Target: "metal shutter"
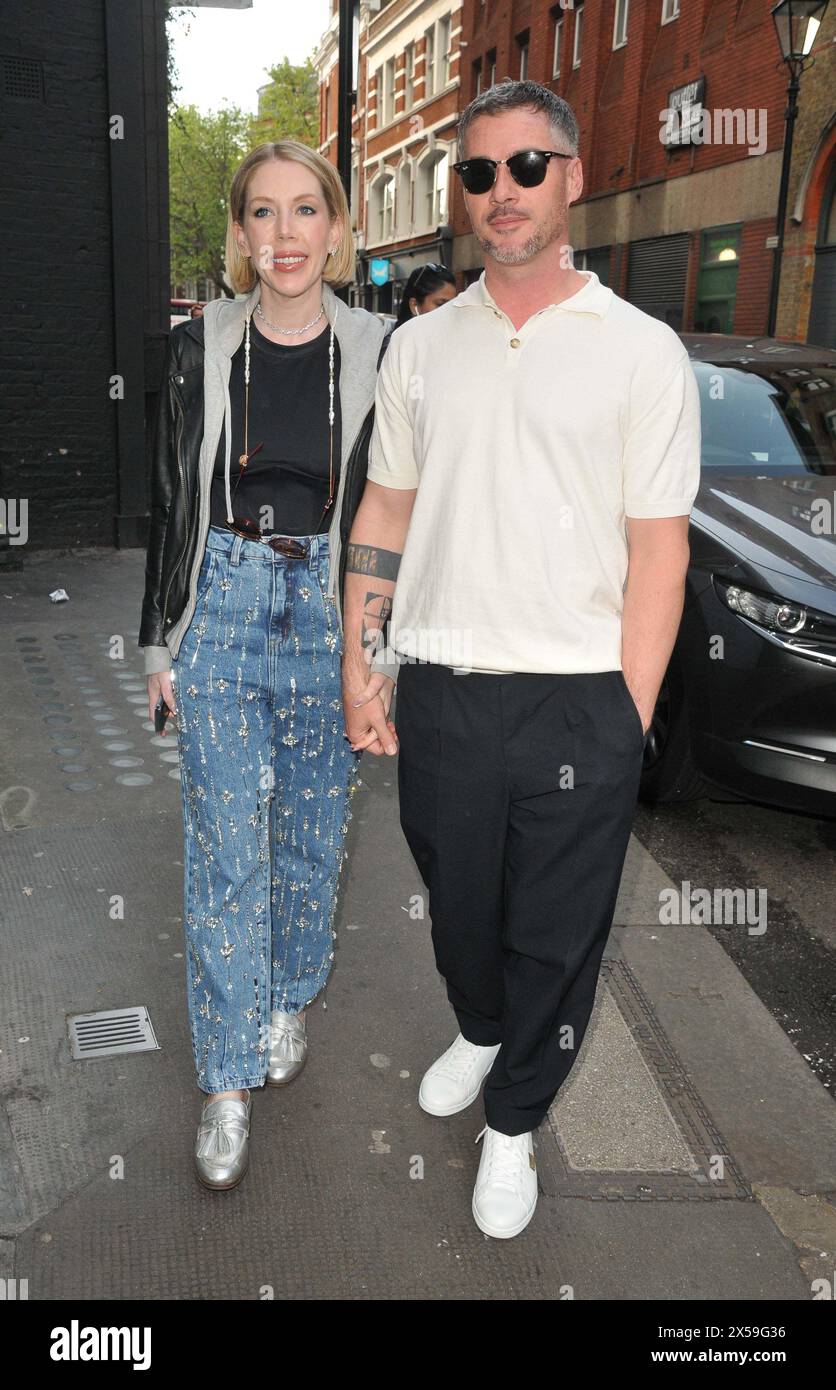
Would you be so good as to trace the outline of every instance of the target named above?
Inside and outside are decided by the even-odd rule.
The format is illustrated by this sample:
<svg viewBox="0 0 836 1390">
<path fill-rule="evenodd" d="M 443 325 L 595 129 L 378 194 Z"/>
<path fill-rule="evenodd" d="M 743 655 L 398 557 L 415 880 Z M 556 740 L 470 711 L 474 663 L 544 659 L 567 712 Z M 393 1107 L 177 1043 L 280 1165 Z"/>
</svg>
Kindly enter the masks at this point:
<svg viewBox="0 0 836 1390">
<path fill-rule="evenodd" d="M 683 321 L 690 235 L 684 234 L 638 241 L 629 245 L 627 300 L 652 316 L 663 320 L 676 330 L 681 330 Z"/>
<path fill-rule="evenodd" d="M 811 311 L 808 328 L 807 341 L 813 345 L 836 348 L 836 245 L 817 248 L 812 293 Z"/>
</svg>

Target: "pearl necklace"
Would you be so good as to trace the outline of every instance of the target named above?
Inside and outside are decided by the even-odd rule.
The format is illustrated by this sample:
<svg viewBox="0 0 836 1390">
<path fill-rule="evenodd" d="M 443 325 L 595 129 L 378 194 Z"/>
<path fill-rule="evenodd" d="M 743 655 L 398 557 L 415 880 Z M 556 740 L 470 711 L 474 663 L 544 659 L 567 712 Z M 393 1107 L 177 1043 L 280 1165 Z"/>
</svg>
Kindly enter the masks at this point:
<svg viewBox="0 0 836 1390">
<path fill-rule="evenodd" d="M 295 330 L 286 329 L 274 324 L 267 319 L 261 308 L 260 301 L 255 304 L 255 311 L 259 316 L 272 331 L 278 332 L 287 335 L 300 335 L 316 324 L 322 316 L 324 312 L 324 303 L 316 317 L 303 327 Z"/>
</svg>

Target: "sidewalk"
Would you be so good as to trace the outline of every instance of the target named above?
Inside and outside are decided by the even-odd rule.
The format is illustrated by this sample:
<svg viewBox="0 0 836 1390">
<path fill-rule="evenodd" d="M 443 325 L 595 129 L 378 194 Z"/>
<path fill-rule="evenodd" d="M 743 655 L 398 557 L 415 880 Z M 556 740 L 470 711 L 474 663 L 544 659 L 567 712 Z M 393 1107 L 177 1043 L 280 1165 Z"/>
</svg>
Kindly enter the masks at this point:
<svg viewBox="0 0 836 1390">
<path fill-rule="evenodd" d="M 136 645 L 145 556 L 136 552 L 27 553 L 23 572 L 0 575 L 2 700 L 0 762 L 0 1276 L 27 1279 L 29 1299 L 259 1299 L 269 1284 L 276 1298 L 556 1299 L 670 1299 L 811 1299 L 810 1282 L 836 1270 L 836 1106 L 712 936 L 700 926 L 659 926 L 657 893 L 671 882 L 633 837 L 593 1017 L 579 1060 L 536 1140 L 541 1195 L 533 1222 L 515 1241 L 492 1241 L 477 1231 L 469 1207 L 480 1152 L 481 1104 L 443 1121 L 423 1114 L 416 1101 L 421 1072 L 454 1039 L 456 1025 L 433 961 L 428 922 L 409 911 L 425 890 L 398 826 L 396 760 L 365 755 L 349 828 L 338 906 L 336 958 L 326 998 L 309 1012 L 310 1058 L 293 1086 L 254 1094 L 250 1171 L 238 1189 L 212 1194 L 193 1175 L 192 1150 L 199 1110 L 186 1011 L 182 923 L 182 829 L 175 740 L 157 738 L 146 720 L 141 655 Z M 67 1014 L 145 1004 L 161 1049 L 88 1061 L 70 1059 Z M 113 635 L 124 638 L 125 661 L 108 657 Z M 66 588 L 70 602 L 53 606 L 47 593 Z M 124 917 L 111 916 L 114 894 L 124 899 Z"/>
</svg>

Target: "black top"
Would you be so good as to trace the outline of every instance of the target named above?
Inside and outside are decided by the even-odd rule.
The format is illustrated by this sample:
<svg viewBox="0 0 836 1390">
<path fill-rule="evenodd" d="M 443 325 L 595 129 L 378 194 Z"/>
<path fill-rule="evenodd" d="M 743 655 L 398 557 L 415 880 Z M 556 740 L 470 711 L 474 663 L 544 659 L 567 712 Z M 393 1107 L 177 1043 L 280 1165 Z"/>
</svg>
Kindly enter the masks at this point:
<svg viewBox="0 0 836 1390">
<path fill-rule="evenodd" d="M 250 367 L 248 445 L 250 453 L 259 442 L 264 446 L 251 458 L 235 491 L 240 471 L 239 459 L 244 447 L 244 340 L 232 358 L 229 388 L 232 423 L 232 447 L 230 461 L 230 485 L 233 516 L 254 520 L 262 531 L 291 535 L 308 535 L 329 530 L 335 502 L 321 521 L 329 489 L 329 356 L 330 326 L 306 344 L 287 345 L 269 340 L 257 328 L 255 315 L 250 324 Z M 225 429 L 223 425 L 212 478 L 210 520 L 212 525 L 227 526 L 224 480 Z M 340 349 L 336 334 L 334 338 L 334 401 L 333 472 L 335 500 L 340 470 L 341 428 L 339 393 Z"/>
</svg>

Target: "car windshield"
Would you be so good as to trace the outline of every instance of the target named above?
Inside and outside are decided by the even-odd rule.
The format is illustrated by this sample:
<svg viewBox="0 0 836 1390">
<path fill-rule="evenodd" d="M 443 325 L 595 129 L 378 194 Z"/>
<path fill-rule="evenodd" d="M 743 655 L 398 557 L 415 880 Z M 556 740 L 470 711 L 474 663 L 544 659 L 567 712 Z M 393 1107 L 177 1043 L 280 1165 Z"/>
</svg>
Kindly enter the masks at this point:
<svg viewBox="0 0 836 1390">
<path fill-rule="evenodd" d="M 760 363 L 743 368 L 692 360 L 701 398 L 702 468 L 718 474 L 743 474 L 767 476 L 810 472 L 821 475 L 836 474 L 836 374 L 833 370 L 795 367 L 769 368 Z"/>
</svg>

